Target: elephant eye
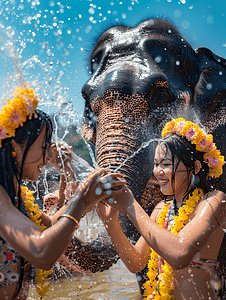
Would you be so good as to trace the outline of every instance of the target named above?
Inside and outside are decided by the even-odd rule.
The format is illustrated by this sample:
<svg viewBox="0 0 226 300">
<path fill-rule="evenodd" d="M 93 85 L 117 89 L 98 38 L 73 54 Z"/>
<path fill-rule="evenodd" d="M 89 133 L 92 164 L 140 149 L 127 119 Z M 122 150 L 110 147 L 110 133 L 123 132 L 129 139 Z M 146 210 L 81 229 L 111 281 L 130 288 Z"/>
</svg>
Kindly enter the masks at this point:
<svg viewBox="0 0 226 300">
<path fill-rule="evenodd" d="M 160 102 L 165 102 L 167 100 L 167 96 L 169 96 L 169 94 L 167 90 L 163 88 L 159 89 L 158 89 L 155 94 L 154 99 L 155 100 L 157 100 L 155 101 L 162 103 Z"/>
<path fill-rule="evenodd" d="M 103 50 L 98 51 L 97 54 L 96 52 L 94 56 L 92 56 L 91 61 L 91 72 L 94 73 L 98 68 L 102 58 L 103 54 Z"/>
<path fill-rule="evenodd" d="M 166 103 L 170 103 L 174 98 L 170 91 L 166 88 L 160 88 L 152 92 L 152 95 L 148 96 L 150 97 L 148 101 L 151 108 L 152 109 L 157 109 L 161 107 Z"/>
</svg>

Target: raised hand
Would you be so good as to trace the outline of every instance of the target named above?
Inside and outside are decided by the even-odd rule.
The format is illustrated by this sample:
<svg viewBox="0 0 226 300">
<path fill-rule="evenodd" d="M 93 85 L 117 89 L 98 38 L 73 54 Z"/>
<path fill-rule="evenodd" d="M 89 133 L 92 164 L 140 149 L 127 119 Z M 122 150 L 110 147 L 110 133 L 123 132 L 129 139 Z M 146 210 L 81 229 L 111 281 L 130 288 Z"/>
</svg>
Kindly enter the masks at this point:
<svg viewBox="0 0 226 300">
<path fill-rule="evenodd" d="M 61 172 L 68 176 L 71 175 L 72 169 L 71 171 L 70 164 L 72 160 L 72 153 L 73 147 L 69 146 L 67 143 L 63 142 L 58 142 L 60 143 L 53 143 L 50 147 L 51 156 L 50 163 Z"/>
<path fill-rule="evenodd" d="M 108 222 L 118 218 L 119 211 L 115 209 L 109 205 L 105 202 L 99 202 L 96 210 L 99 217 L 102 219 L 103 223 L 107 224 Z"/>
<path fill-rule="evenodd" d="M 96 203 L 102 200 L 106 199 L 110 197 L 115 197 L 123 192 L 123 188 L 127 182 L 122 178 L 122 175 L 118 173 L 111 174 L 109 169 L 99 169 L 94 173 L 88 176 L 86 180 L 80 183 L 77 189 L 74 197 L 77 199 L 77 197 L 80 197 L 86 207 L 86 210 L 92 209 Z"/>
<path fill-rule="evenodd" d="M 122 187 L 122 192 L 119 194 L 114 195 L 116 196 L 111 195 L 113 196 L 109 199 L 106 199 L 106 203 L 111 205 L 114 209 L 124 213 L 124 214 L 128 214 L 128 209 L 132 208 L 135 200 L 133 194 L 129 188 L 125 185 L 123 186 Z"/>
<path fill-rule="evenodd" d="M 65 190 L 65 197 L 67 201 L 73 200 L 72 199 L 80 183 L 79 179 L 78 181 L 72 182 L 68 184 Z"/>
</svg>

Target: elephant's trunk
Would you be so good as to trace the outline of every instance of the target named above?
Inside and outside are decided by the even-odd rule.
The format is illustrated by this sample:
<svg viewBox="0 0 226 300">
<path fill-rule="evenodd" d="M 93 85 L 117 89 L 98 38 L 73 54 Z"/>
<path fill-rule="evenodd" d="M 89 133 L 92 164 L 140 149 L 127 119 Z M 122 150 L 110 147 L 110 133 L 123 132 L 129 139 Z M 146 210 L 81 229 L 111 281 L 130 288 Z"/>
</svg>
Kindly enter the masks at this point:
<svg viewBox="0 0 226 300">
<path fill-rule="evenodd" d="M 152 168 L 151 163 L 151 149 L 149 148 L 143 149 L 134 155 L 141 146 L 142 142 L 150 140 L 151 136 L 153 137 L 153 131 L 150 122 L 150 110 L 147 101 L 145 101 L 143 97 L 127 97 L 115 98 L 114 94 L 101 101 L 107 102 L 106 109 L 102 108 L 98 116 L 96 123 L 96 129 L 99 133 L 96 140 L 97 163 L 101 167 L 105 167 L 110 168 L 113 172 L 116 168 L 120 173 L 124 174 L 128 184 L 139 201 L 148 180 L 151 176 L 151 172 Z M 94 102 L 92 109 L 98 104 Z M 145 159 L 147 163 L 145 165 L 144 161 Z M 99 99 L 95 101 L 99 102 Z"/>
</svg>

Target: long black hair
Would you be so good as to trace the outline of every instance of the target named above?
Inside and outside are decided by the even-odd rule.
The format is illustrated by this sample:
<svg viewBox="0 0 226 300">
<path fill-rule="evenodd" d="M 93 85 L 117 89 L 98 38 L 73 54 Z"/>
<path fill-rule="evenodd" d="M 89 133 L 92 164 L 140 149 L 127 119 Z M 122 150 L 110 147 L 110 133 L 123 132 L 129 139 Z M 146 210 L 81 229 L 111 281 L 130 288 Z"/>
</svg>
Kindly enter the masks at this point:
<svg viewBox="0 0 226 300">
<path fill-rule="evenodd" d="M 181 162 L 186 166 L 188 177 L 192 171 L 194 176 L 195 166 L 195 162 L 196 160 L 200 161 L 201 165 L 200 171 L 196 174 L 199 178 L 199 182 L 189 190 L 189 186 L 184 196 L 184 200 L 190 192 L 195 188 L 201 188 L 205 194 L 206 193 L 212 190 L 208 182 L 208 177 L 209 169 L 208 164 L 204 162 L 204 157 L 203 159 L 204 152 L 197 151 L 195 145 L 193 144 L 184 137 L 176 133 L 169 133 L 161 139 L 158 145 L 165 147 L 166 155 L 170 151 L 172 158 L 172 163 L 173 167 L 172 174 L 172 184 L 174 188 L 175 178 L 175 174 L 177 170 L 179 163 Z"/>
<path fill-rule="evenodd" d="M 4 187 L 11 199 L 12 203 L 20 209 L 21 205 L 20 193 L 16 193 L 19 192 L 15 190 L 14 181 L 15 177 L 17 181 L 19 187 L 22 179 L 24 161 L 26 157 L 28 151 L 31 146 L 36 140 L 44 128 L 46 129 L 45 138 L 45 146 L 43 150 L 43 160 L 45 159 L 46 151 L 49 144 L 50 146 L 53 129 L 53 125 L 51 120 L 49 116 L 40 110 L 36 110 L 36 116 L 32 115 L 31 119 L 27 118 L 27 120 L 24 124 L 15 130 L 15 136 L 11 138 L 7 138 L 2 141 L 2 146 L 0 149 L 0 185 Z M 14 139 L 16 143 L 22 145 L 26 143 L 26 146 L 24 152 L 20 172 L 18 169 L 15 161 L 12 154 L 12 139 Z"/>
</svg>

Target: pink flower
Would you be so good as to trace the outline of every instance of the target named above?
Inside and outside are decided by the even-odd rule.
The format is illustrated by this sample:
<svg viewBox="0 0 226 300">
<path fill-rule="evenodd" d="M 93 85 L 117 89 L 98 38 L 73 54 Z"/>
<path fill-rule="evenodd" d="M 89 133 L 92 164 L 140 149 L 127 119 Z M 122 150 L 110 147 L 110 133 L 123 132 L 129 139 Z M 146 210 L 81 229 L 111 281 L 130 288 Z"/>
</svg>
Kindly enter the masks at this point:
<svg viewBox="0 0 226 300">
<path fill-rule="evenodd" d="M 198 146 L 203 149 L 205 149 L 208 145 L 208 140 L 204 138 L 198 143 Z"/>
<path fill-rule="evenodd" d="M 191 127 L 191 128 L 187 130 L 185 135 L 190 142 L 197 134 L 194 128 Z"/>
<path fill-rule="evenodd" d="M 171 128 L 172 132 L 175 132 L 175 128 L 174 130 L 175 124 L 171 124 Z"/>
<path fill-rule="evenodd" d="M 220 162 L 214 157 L 208 157 L 208 160 L 211 166 L 215 168 L 218 164 Z"/>
<path fill-rule="evenodd" d="M 185 122 L 183 121 L 179 122 L 178 123 L 177 128 L 179 132 L 182 130 L 185 124 Z"/>
<path fill-rule="evenodd" d="M 14 122 L 18 124 L 19 124 L 19 123 L 21 120 L 21 118 L 18 110 L 16 109 L 15 108 L 12 112 L 10 120 L 11 123 L 15 123 Z"/>
<path fill-rule="evenodd" d="M 35 110 L 32 104 L 28 104 L 26 107 L 26 109 L 28 113 L 29 114 L 33 113 Z"/>
<path fill-rule="evenodd" d="M 6 136 L 7 131 L 5 127 L 4 129 L 0 124 L 0 139 L 4 139 Z"/>
<path fill-rule="evenodd" d="M 212 140 L 209 146 L 208 144 L 208 147 L 210 151 L 214 150 L 214 144 Z"/>
</svg>

